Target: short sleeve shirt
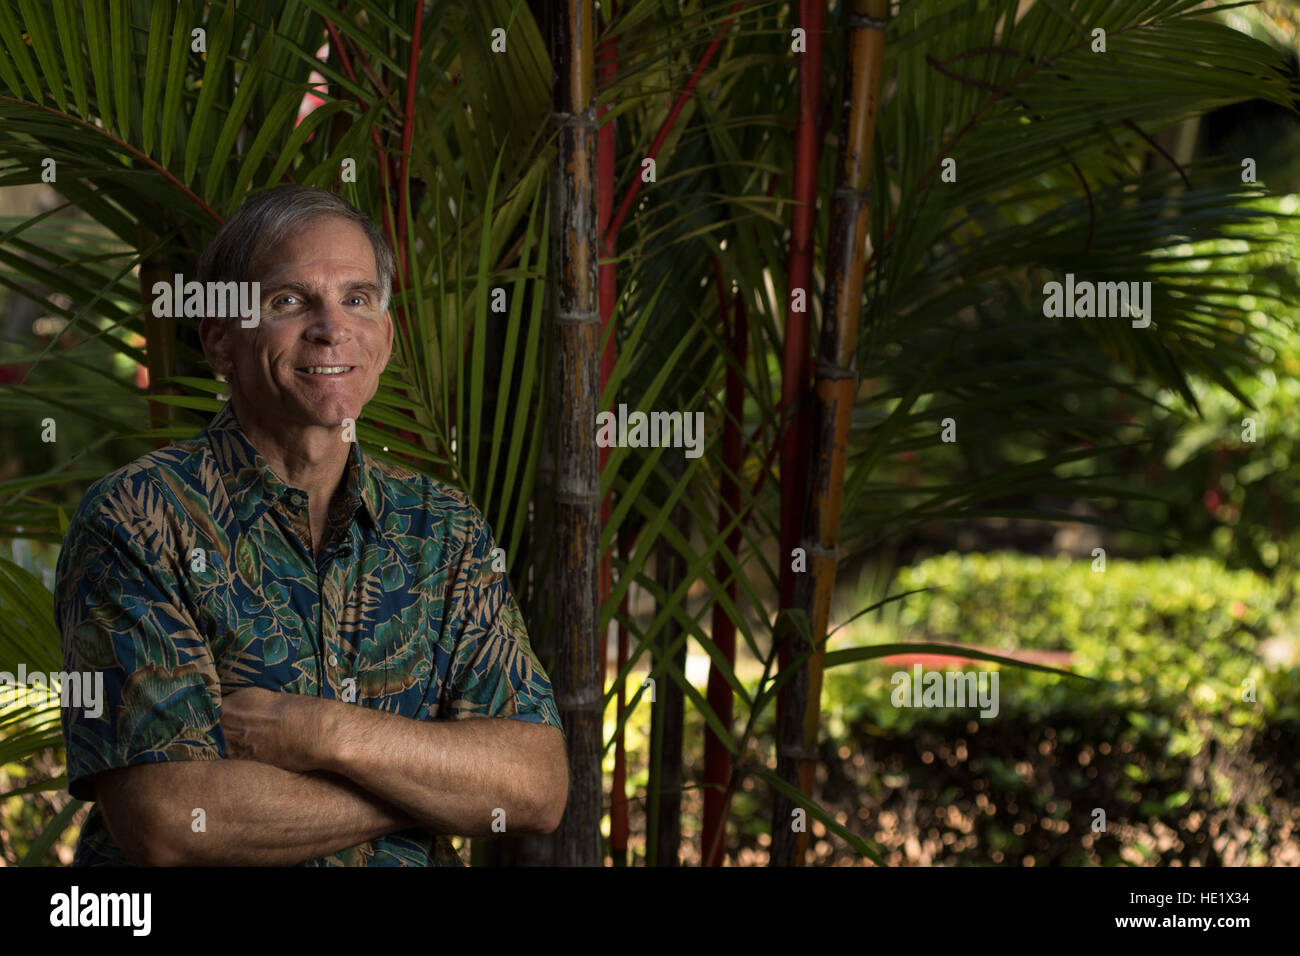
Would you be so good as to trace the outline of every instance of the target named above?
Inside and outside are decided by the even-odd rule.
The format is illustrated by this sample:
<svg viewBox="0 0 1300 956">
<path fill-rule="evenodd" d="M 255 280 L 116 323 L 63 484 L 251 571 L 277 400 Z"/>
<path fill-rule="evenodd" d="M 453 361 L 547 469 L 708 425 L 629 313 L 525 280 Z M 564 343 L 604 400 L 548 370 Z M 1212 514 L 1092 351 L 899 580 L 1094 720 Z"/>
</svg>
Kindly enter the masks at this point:
<svg viewBox="0 0 1300 956">
<path fill-rule="evenodd" d="M 79 799 L 94 800 L 93 775 L 105 770 L 169 760 L 219 760 L 228 756 L 221 721 L 221 696 L 245 685 L 339 700 L 420 720 L 502 717 L 562 727 L 547 675 L 534 654 L 489 527 L 464 494 L 423 475 L 369 458 L 353 442 L 343 482 L 332 503 L 320 556 L 312 556 L 307 494 L 281 481 L 246 437 L 228 401 L 206 429 L 189 439 L 150 453 L 92 485 L 71 522 L 59 556 L 55 594 L 65 670 L 102 673 L 104 692 L 97 706 L 63 708 L 69 791 Z M 414 829 L 387 835 L 302 865 L 462 865 L 447 836 Z M 107 830 L 97 806 L 92 806 L 77 846 L 75 865 L 131 864 Z"/>
</svg>

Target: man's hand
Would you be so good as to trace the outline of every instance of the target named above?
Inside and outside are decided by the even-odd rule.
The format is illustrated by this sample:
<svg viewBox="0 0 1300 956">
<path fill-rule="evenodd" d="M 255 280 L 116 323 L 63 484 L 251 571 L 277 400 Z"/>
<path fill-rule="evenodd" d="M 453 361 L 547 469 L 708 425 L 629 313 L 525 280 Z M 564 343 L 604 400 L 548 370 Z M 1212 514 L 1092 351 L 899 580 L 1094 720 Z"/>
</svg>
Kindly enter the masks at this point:
<svg viewBox="0 0 1300 956">
<path fill-rule="evenodd" d="M 321 712 L 314 699 L 291 693 L 273 691 L 257 687 L 244 687 L 227 695 L 222 699 L 221 724 L 225 734 L 230 758 L 256 761 L 294 772 L 303 773 L 318 769 L 319 760 L 313 753 L 312 743 L 320 741 L 319 719 Z"/>
</svg>

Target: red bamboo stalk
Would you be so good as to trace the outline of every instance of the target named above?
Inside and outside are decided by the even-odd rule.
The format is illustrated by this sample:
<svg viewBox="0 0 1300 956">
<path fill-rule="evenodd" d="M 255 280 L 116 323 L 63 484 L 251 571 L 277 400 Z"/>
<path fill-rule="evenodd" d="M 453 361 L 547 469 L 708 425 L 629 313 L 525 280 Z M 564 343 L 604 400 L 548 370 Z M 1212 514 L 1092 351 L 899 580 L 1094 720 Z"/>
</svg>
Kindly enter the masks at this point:
<svg viewBox="0 0 1300 956">
<path fill-rule="evenodd" d="M 403 118 L 400 164 L 398 179 L 399 188 L 405 188 L 408 180 L 411 146 L 413 136 L 415 103 L 424 2 L 416 2 L 409 55 Z M 406 203 L 400 194 L 397 198 L 398 211 L 397 216 L 398 257 L 405 262 L 408 225 L 406 219 Z"/>
<path fill-rule="evenodd" d="M 819 0 L 800 0 L 799 17 L 806 36 L 806 51 L 800 58 L 799 102 L 792 173 L 792 209 L 780 416 L 780 504 L 779 608 L 790 608 L 794 597 L 796 572 L 792 568 L 791 554 L 802 538 L 803 496 L 806 485 L 809 388 L 811 374 L 810 341 L 813 264 L 813 233 L 821 141 L 818 128 L 826 5 Z M 790 649 L 785 641 L 779 647 L 778 662 L 781 671 L 787 667 Z M 783 717 L 788 693 L 784 689 L 777 697 L 777 720 Z M 803 290 L 804 312 L 795 311 L 795 290 Z"/>
</svg>

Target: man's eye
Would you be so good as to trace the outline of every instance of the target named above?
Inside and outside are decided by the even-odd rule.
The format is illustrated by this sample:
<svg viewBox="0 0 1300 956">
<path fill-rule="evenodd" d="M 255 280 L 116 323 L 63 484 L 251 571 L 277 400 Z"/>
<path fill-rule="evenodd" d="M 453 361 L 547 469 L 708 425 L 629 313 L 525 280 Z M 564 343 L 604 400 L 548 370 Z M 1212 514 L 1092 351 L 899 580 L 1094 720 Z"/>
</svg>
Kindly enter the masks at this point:
<svg viewBox="0 0 1300 956">
<path fill-rule="evenodd" d="M 353 295 L 348 298 L 348 301 L 357 305 L 363 305 L 367 302 L 364 297 L 359 295 Z"/>
<path fill-rule="evenodd" d="M 283 294 L 276 297 L 272 300 L 272 305 L 278 306 L 279 305 L 288 304 L 288 300 L 297 300 L 296 296 L 289 294 Z"/>
</svg>

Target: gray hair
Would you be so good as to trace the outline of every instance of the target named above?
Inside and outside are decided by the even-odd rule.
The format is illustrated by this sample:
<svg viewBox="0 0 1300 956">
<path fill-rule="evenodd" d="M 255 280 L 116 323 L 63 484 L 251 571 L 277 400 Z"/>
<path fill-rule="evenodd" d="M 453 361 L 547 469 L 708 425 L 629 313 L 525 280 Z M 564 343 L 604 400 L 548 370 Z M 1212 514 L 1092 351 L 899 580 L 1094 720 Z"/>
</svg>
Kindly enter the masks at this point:
<svg viewBox="0 0 1300 956">
<path fill-rule="evenodd" d="M 197 277 L 200 282 L 251 281 L 253 262 L 308 221 L 322 217 L 338 217 L 355 224 L 363 230 L 373 249 L 381 298 L 381 312 L 387 311 L 390 302 L 395 266 L 394 254 L 387 239 L 371 219 L 340 196 L 320 188 L 298 185 L 286 185 L 269 189 L 250 198 L 225 222 L 199 259 Z"/>
</svg>

